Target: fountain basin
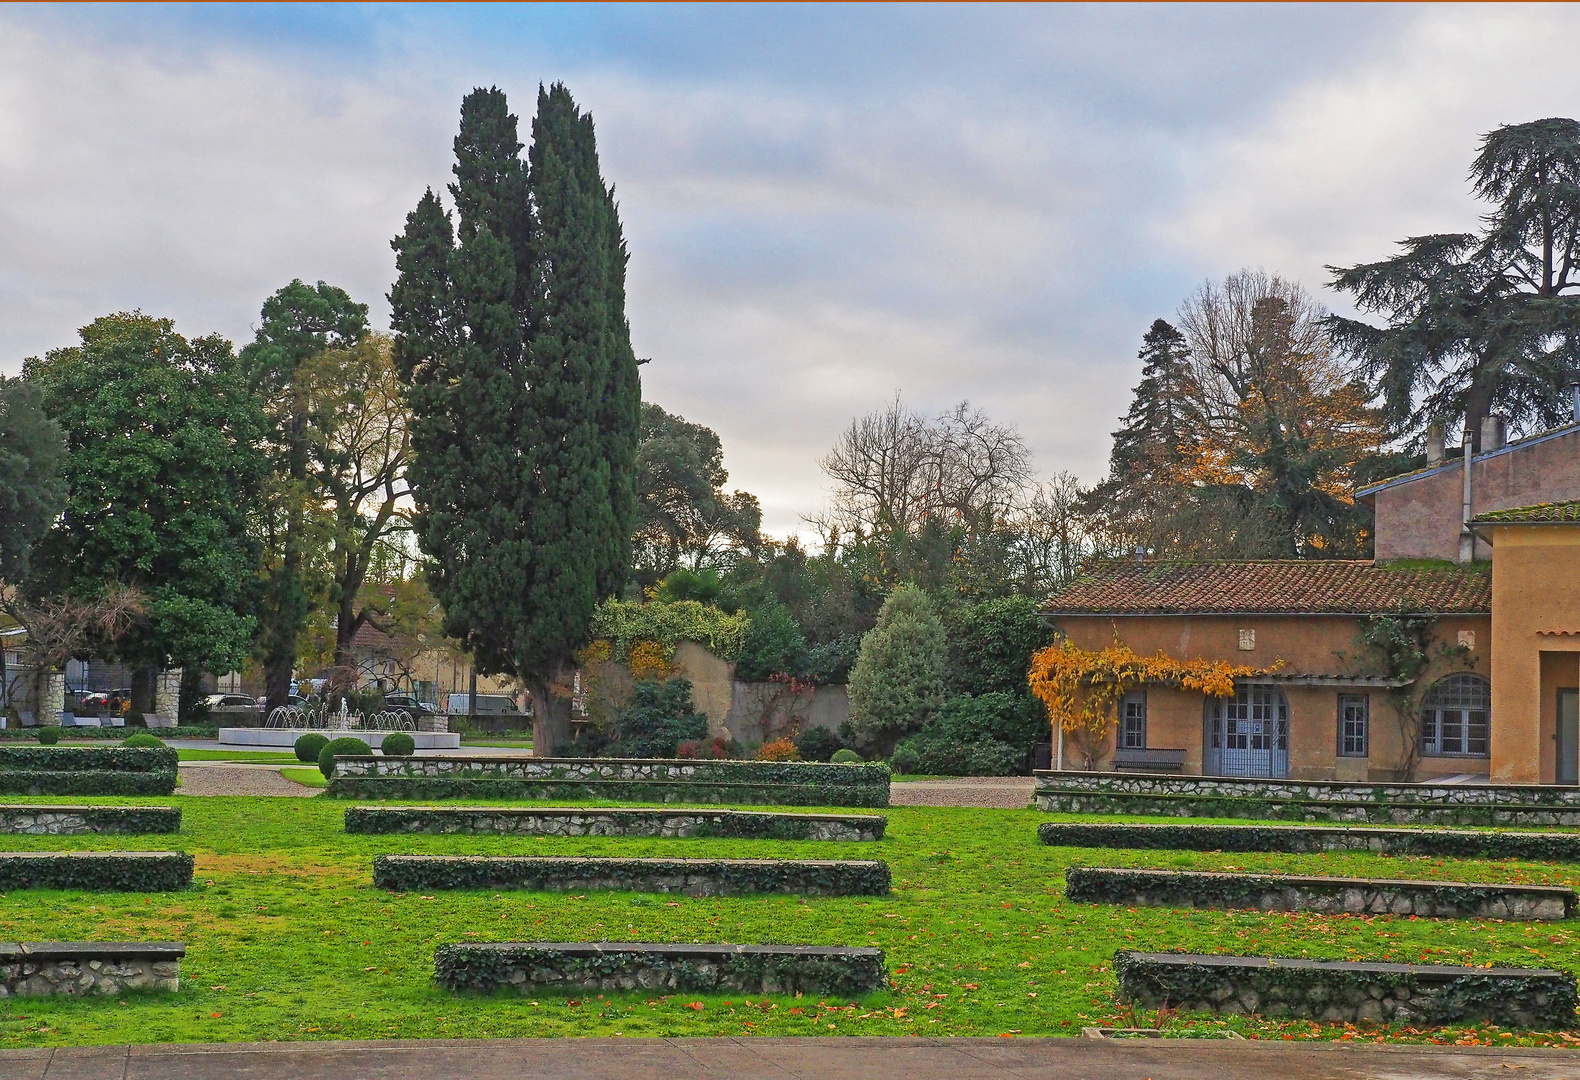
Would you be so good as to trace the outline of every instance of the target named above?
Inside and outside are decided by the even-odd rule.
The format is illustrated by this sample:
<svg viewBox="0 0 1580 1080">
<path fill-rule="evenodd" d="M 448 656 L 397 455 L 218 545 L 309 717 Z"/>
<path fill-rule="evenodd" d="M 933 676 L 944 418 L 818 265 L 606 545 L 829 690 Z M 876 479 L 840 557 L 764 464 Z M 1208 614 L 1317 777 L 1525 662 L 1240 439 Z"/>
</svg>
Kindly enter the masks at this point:
<svg viewBox="0 0 1580 1080">
<path fill-rule="evenodd" d="M 360 738 L 376 751 L 384 736 L 392 732 L 385 730 L 267 727 L 263 728 L 219 728 L 219 745 L 224 746 L 291 749 L 300 736 L 310 733 L 321 734 L 331 739 L 343 736 Z M 404 731 L 413 739 L 418 750 L 459 749 L 461 744 L 459 732 Z"/>
</svg>

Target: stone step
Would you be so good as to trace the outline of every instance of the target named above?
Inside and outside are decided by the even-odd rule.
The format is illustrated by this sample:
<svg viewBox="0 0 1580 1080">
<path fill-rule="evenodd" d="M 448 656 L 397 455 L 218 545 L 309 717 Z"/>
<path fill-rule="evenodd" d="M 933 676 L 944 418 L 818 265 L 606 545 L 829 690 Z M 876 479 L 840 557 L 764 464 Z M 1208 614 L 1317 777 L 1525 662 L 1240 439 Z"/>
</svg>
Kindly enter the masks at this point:
<svg viewBox="0 0 1580 1080">
<path fill-rule="evenodd" d="M 878 841 L 885 835 L 886 818 L 878 816 L 764 812 L 725 810 L 677 810 L 658 808 L 537 807 L 351 807 L 345 813 L 345 832 L 378 834 L 423 833 L 515 834 L 561 836 L 692 837 L 829 841 Z"/>
</svg>

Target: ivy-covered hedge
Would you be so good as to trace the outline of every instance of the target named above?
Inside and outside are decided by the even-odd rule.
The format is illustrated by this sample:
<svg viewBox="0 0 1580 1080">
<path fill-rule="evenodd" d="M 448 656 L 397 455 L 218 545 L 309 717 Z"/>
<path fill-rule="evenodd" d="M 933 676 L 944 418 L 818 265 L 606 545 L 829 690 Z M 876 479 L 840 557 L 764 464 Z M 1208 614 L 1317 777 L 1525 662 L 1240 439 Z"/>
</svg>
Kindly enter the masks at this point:
<svg viewBox="0 0 1580 1080">
<path fill-rule="evenodd" d="M 176 769 L 178 764 L 177 750 L 167 748 L 0 746 L 0 771 L 23 770 L 65 771 L 111 771 L 148 772 Z"/>
<path fill-rule="evenodd" d="M 1228 825 L 1049 822 L 1038 826 L 1039 839 L 1045 845 L 1089 848 L 1286 853 L 1306 853 L 1330 851 L 1369 851 L 1378 853 L 1463 858 L 1518 859 L 1542 861 L 1580 861 L 1580 833 L 1558 833 L 1281 825 Z"/>
<path fill-rule="evenodd" d="M 37 888 L 97 891 L 164 892 L 184 889 L 192 883 L 194 856 L 180 852 L 17 852 L 0 854 L 0 892 Z"/>
<path fill-rule="evenodd" d="M 105 771 L 0 770 L 0 794 L 79 796 L 112 795 L 171 795 L 176 789 L 177 771 L 173 768 L 168 770 L 141 772 Z"/>
<path fill-rule="evenodd" d="M 178 808 L 149 806 L 87 806 L 22 804 L 18 805 L 0 805 L 0 833 L 54 835 L 93 833 L 141 834 L 178 832 L 182 813 Z"/>
<path fill-rule="evenodd" d="M 772 893 L 823 896 L 886 896 L 892 890 L 889 866 L 879 861 L 614 858 L 561 858 L 399 855 L 379 855 L 373 863 L 374 886 L 399 892 L 463 889 L 514 889 L 538 891 L 575 891 L 602 890 L 675 893 L 691 895 L 746 895 Z"/>
<path fill-rule="evenodd" d="M 1066 869 L 1066 897 L 1073 902 L 1178 907 L 1392 915 L 1445 918 L 1495 918 L 1522 921 L 1562 920 L 1573 915 L 1577 896 L 1571 889 L 1530 885 L 1436 881 L 1412 881 L 1147 869 L 1073 866 Z"/>
<path fill-rule="evenodd" d="M 1572 1030 L 1580 997 L 1574 975 L 1549 969 L 1493 968 L 1360 962 L 1318 961 L 1308 959 L 1118 951 L 1113 958 L 1121 1000 L 1146 1007 L 1167 1007 L 1185 1012 L 1248 1013 L 1339 1022 L 1407 1022 L 1416 1027 L 1486 1022 L 1519 1029 Z"/>
<path fill-rule="evenodd" d="M 644 640 L 656 641 L 662 646 L 666 659 L 672 658 L 676 646 L 682 641 L 696 642 L 721 659 L 734 662 L 751 627 L 751 619 L 743 613 L 727 613 L 718 608 L 695 601 L 659 602 L 644 603 L 609 599 L 600 604 L 593 616 L 590 631 L 593 638 L 610 640 L 614 660 L 625 660 L 633 642 Z"/>
<path fill-rule="evenodd" d="M 345 814 L 345 832 L 367 834 L 446 833 L 521 834 L 563 836 L 695 837 L 804 840 L 876 841 L 882 839 L 887 820 L 880 816 L 760 812 L 725 810 L 679 810 L 596 807 L 563 808 L 509 807 L 350 807 Z"/>
<path fill-rule="evenodd" d="M 458 992 L 489 993 L 503 989 L 538 994 L 551 990 L 579 991 L 584 989 L 791 994 L 848 999 L 883 989 L 887 983 L 884 952 L 875 948 L 838 948 L 807 946 L 628 943 L 543 943 L 474 943 L 443 945 L 435 951 L 435 980 L 441 987 Z"/>
<path fill-rule="evenodd" d="M 1385 824 L 1434 824 L 1480 826 L 1520 825 L 1580 826 L 1580 807 L 1544 803 L 1448 803 L 1389 800 L 1377 802 L 1270 798 L 1244 795 L 1213 796 L 1067 790 L 1039 788 L 1034 793 L 1035 806 L 1044 812 L 1218 818 L 1242 818 L 1318 822 L 1322 821 Z"/>
<path fill-rule="evenodd" d="M 856 788 L 840 785 L 753 784 L 546 780 L 539 781 L 482 777 L 393 777 L 345 776 L 337 774 L 330 782 L 326 793 L 333 797 L 386 800 L 469 799 L 525 800 L 608 799 L 636 802 L 810 806 L 841 806 L 883 808 L 889 806 L 889 786 Z"/>
</svg>

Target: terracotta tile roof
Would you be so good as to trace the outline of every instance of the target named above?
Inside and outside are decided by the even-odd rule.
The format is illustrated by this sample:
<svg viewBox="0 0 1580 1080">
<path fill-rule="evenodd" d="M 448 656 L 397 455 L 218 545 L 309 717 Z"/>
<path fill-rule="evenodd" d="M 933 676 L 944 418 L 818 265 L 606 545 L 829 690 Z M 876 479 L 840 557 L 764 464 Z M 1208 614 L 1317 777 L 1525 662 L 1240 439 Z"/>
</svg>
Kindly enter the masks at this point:
<svg viewBox="0 0 1580 1080">
<path fill-rule="evenodd" d="M 1397 566 L 1361 561 L 1296 560 L 1225 562 L 1136 562 L 1091 561 L 1069 585 L 1052 595 L 1042 607 L 1046 614 L 1264 614 L 1489 613 L 1491 608 L 1491 573 L 1488 565 Z"/>
<path fill-rule="evenodd" d="M 1580 500 L 1556 503 L 1546 503 L 1489 512 L 1478 515 L 1472 521 L 1478 524 L 1522 523 L 1551 524 L 1580 523 Z"/>
<path fill-rule="evenodd" d="M 351 642 L 352 647 L 374 650 L 386 649 L 391 646 L 393 639 L 387 634 L 369 622 L 365 622 L 357 630 Z"/>
</svg>

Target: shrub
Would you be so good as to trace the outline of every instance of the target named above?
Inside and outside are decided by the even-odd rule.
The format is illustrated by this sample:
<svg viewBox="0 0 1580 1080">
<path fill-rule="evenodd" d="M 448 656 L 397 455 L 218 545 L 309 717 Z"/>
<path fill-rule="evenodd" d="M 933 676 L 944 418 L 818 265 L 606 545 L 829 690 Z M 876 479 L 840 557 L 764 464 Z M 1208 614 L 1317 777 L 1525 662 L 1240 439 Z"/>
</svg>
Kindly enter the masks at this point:
<svg viewBox="0 0 1580 1080">
<path fill-rule="evenodd" d="M 766 761 L 792 761 L 801 760 L 801 756 L 795 743 L 790 738 L 786 737 L 764 743 L 758 750 L 755 759 Z"/>
<path fill-rule="evenodd" d="M 857 747 L 870 752 L 886 750 L 904 735 L 920 730 L 934 716 L 942 703 L 947 662 L 945 630 L 927 593 L 914 585 L 897 587 L 885 601 L 876 626 L 863 639 L 849 683 L 850 719 Z"/>
<path fill-rule="evenodd" d="M 857 660 L 862 634 L 852 634 L 809 646 L 801 662 L 803 678 L 818 684 L 847 683 L 852 668 Z"/>
<path fill-rule="evenodd" d="M 120 745 L 124 747 L 135 748 L 163 748 L 166 744 L 156 736 L 146 732 L 133 735 L 122 741 Z"/>
<path fill-rule="evenodd" d="M 57 726 L 48 726 L 39 728 L 36 734 L 37 741 L 43 745 L 55 745 L 60 741 L 61 729 Z"/>
<path fill-rule="evenodd" d="M 336 755 L 347 756 L 372 754 L 368 744 L 361 739 L 353 737 L 338 737 L 328 743 L 321 749 L 318 760 L 320 770 L 326 778 L 332 777 L 334 772 L 334 759 Z"/>
<path fill-rule="evenodd" d="M 844 748 L 837 751 L 831 756 L 830 761 L 835 764 L 859 764 L 863 763 L 863 758 L 853 750 Z"/>
<path fill-rule="evenodd" d="M 741 757 L 741 749 L 734 739 L 721 736 L 716 736 L 710 739 L 694 739 L 684 741 L 678 744 L 675 756 L 679 758 L 706 760 L 729 760 Z"/>
<path fill-rule="evenodd" d="M 948 645 L 950 689 L 956 693 L 980 696 L 999 693 L 1021 695 L 1027 694 L 1027 679 L 1031 654 L 1050 643 L 1051 633 L 1038 616 L 1035 602 L 1025 597 L 1004 597 L 985 600 L 956 608 L 945 617 Z"/>
<path fill-rule="evenodd" d="M 962 743 L 996 741 L 1025 751 L 1035 743 L 1049 741 L 1050 723 L 1045 705 L 1027 693 L 992 692 L 976 696 L 962 695 L 947 700 L 936 719 L 923 730 L 924 735 Z"/>
<path fill-rule="evenodd" d="M 640 680 L 634 684 L 632 699 L 615 720 L 607 753 L 611 756 L 643 758 L 673 758 L 681 741 L 707 738 L 708 734 L 707 716 L 697 713 L 691 696 L 691 683 L 684 677 L 664 681 Z"/>
<path fill-rule="evenodd" d="M 309 732 L 298 737 L 294 744 L 294 753 L 298 760 L 307 763 L 317 763 L 321 752 L 329 741 L 327 736 L 314 732 Z"/>
<path fill-rule="evenodd" d="M 384 737 L 380 746 L 382 753 L 387 756 L 412 756 L 416 748 L 415 739 L 410 734 L 403 732 L 391 732 Z"/>
<path fill-rule="evenodd" d="M 751 613 L 751 625 L 745 636 L 736 663 L 736 678 L 747 682 L 762 682 L 777 674 L 796 674 L 800 672 L 807 643 L 804 634 L 789 609 L 775 599 L 771 598 Z"/>
<path fill-rule="evenodd" d="M 822 727 L 810 727 L 795 736 L 795 745 L 802 759 L 809 761 L 828 762 L 842 747 L 841 741 L 833 731 Z"/>
<path fill-rule="evenodd" d="M 1012 775 L 1024 768 L 1025 752 L 992 739 L 976 742 L 962 742 L 929 733 L 911 736 L 897 745 L 891 759 L 891 766 L 899 773 L 968 776 L 997 776 Z"/>
</svg>

